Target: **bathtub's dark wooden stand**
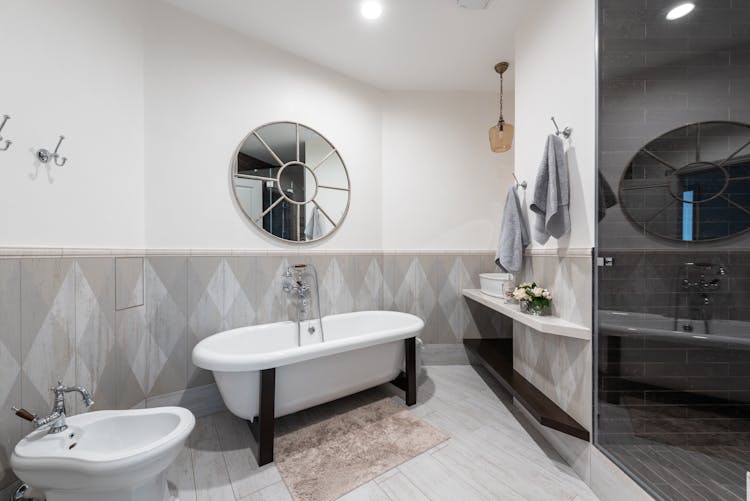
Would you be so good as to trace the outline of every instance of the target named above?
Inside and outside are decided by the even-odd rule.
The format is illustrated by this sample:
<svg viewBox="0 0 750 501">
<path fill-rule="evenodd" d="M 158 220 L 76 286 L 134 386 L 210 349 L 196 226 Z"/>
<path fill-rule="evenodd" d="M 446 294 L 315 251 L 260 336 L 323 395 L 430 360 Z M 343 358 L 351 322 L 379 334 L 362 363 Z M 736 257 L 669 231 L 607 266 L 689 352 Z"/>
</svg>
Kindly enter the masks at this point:
<svg viewBox="0 0 750 501">
<path fill-rule="evenodd" d="M 416 351 L 416 337 L 405 339 L 405 372 L 402 371 L 400 375 L 395 379 L 391 383 L 405 392 L 405 403 L 409 406 L 415 405 L 417 397 Z"/>
<path fill-rule="evenodd" d="M 275 368 L 260 370 L 259 416 L 248 422 L 249 427 L 255 439 L 257 446 L 255 453 L 258 465 L 263 466 L 274 461 L 274 432 L 275 410 Z M 410 406 L 416 404 L 417 394 L 416 351 L 416 337 L 405 339 L 405 370 L 391 383 L 405 391 L 405 403 Z"/>
</svg>

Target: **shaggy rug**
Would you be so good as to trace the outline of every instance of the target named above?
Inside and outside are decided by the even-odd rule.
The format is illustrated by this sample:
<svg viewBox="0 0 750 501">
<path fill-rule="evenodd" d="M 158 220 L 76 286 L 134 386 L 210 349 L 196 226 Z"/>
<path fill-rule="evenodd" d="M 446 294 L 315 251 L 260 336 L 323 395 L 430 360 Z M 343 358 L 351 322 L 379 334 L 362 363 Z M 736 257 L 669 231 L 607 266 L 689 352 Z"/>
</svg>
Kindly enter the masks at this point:
<svg viewBox="0 0 750 501">
<path fill-rule="evenodd" d="M 428 450 L 449 438 L 447 434 L 411 414 L 404 405 L 390 398 L 386 398 L 277 437 L 275 443 L 275 455 L 276 465 L 293 497 L 299 501 L 326 501 L 333 500 L 380 475 L 390 469 Z"/>
</svg>

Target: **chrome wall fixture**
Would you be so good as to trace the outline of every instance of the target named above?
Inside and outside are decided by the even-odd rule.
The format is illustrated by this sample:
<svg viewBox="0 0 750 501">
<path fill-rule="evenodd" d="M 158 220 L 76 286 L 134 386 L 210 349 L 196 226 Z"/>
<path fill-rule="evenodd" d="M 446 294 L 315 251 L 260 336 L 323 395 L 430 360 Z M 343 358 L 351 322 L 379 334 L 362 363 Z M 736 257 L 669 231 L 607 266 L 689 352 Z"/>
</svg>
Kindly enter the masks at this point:
<svg viewBox="0 0 750 501">
<path fill-rule="evenodd" d="M 526 181 L 519 181 L 514 172 L 513 175 L 513 176 L 516 182 L 516 187 L 520 187 L 525 190 L 525 188 L 526 190 L 528 185 Z"/>
<path fill-rule="evenodd" d="M 41 149 L 37 152 L 37 156 L 40 161 L 44 163 L 48 163 L 52 159 L 56 165 L 61 167 L 65 165 L 67 158 L 60 156 L 59 151 L 62 142 L 66 136 L 60 135 L 57 145 L 52 153 L 46 149 Z"/>
<path fill-rule="evenodd" d="M 558 136 L 562 135 L 565 139 L 567 139 L 571 136 L 572 132 L 572 128 L 568 127 L 566 127 L 561 131 L 558 126 L 554 117 L 553 115 L 551 118 L 556 130 L 556 135 Z"/>
<path fill-rule="evenodd" d="M 9 149 L 12 143 L 12 141 L 8 140 L 4 140 L 2 135 L 0 135 L 0 143 L 4 143 L 4 146 L 0 146 L 0 151 L 5 151 Z M 8 115 L 3 115 L 2 117 L 2 121 L 0 124 L 0 133 L 4 127 L 6 123 L 10 118 L 10 116 Z"/>
</svg>

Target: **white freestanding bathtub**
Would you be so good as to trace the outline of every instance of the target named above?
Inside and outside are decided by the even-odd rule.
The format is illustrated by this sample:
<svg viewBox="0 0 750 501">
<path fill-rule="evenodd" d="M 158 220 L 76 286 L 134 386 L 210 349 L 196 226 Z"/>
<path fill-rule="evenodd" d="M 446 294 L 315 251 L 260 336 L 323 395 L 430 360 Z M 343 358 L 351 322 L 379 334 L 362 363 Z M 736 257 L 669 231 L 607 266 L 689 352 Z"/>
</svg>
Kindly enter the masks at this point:
<svg viewBox="0 0 750 501">
<path fill-rule="evenodd" d="M 317 320 L 302 323 L 298 340 L 297 323 L 288 321 L 240 328 L 218 333 L 203 340 L 193 349 L 192 360 L 195 365 L 213 372 L 219 390 L 228 409 L 237 416 L 251 421 L 259 415 L 261 371 L 275 368 L 275 417 L 286 415 L 394 380 L 405 368 L 405 340 L 418 336 L 425 324 L 421 319 L 411 314 L 387 311 L 365 311 L 323 317 L 322 321 L 324 336 L 320 336 L 320 326 Z M 315 327 L 315 332 L 310 334 L 309 327 Z"/>
</svg>

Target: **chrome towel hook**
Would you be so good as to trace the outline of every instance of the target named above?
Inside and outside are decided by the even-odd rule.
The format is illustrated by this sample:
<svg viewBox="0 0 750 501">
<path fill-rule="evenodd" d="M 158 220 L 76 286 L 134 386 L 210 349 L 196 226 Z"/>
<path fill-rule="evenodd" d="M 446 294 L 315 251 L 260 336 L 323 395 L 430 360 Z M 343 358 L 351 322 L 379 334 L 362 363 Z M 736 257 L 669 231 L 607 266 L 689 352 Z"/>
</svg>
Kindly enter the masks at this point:
<svg viewBox="0 0 750 501">
<path fill-rule="evenodd" d="M 2 135 L 0 135 L 0 143 L 4 142 L 4 146 L 0 146 L 0 151 L 5 151 L 9 149 L 12 143 L 12 141 L 3 139 Z M 0 133 L 4 127 L 6 123 L 10 118 L 10 116 L 8 115 L 3 115 L 2 117 L 2 121 L 0 124 Z"/>
<path fill-rule="evenodd" d="M 556 135 L 558 136 L 562 135 L 565 139 L 571 138 L 570 137 L 572 133 L 572 128 L 568 127 L 565 127 L 561 132 L 555 120 L 554 116 L 552 116 L 551 119 L 555 127 L 556 131 Z"/>
<path fill-rule="evenodd" d="M 48 163 L 52 159 L 56 165 L 61 167 L 65 165 L 67 158 L 59 155 L 58 151 L 62 142 L 66 137 L 60 134 L 57 145 L 52 153 L 48 150 L 43 148 L 38 151 L 37 156 L 40 161 L 44 163 Z"/>
</svg>

